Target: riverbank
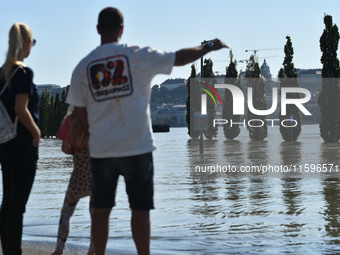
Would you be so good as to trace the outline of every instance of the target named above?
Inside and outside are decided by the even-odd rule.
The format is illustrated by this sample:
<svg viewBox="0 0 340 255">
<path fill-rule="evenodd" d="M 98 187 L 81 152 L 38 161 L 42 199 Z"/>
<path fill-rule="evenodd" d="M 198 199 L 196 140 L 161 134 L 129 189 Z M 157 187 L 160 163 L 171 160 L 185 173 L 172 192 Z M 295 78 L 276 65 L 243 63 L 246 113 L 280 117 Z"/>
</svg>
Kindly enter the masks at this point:
<svg viewBox="0 0 340 255">
<path fill-rule="evenodd" d="M 54 243 L 42 242 L 35 242 L 23 241 L 22 244 L 22 251 L 24 255 L 49 255 L 54 251 L 55 245 Z M 72 255 L 82 255 L 86 254 L 86 249 L 81 247 L 73 246 L 75 245 L 69 245 L 65 251 L 65 254 Z M 3 255 L 2 251 L 0 251 L 0 255 Z"/>
<path fill-rule="evenodd" d="M 55 247 L 55 243 L 53 242 L 49 242 L 23 241 L 22 244 L 22 251 L 23 255 L 49 255 L 53 252 Z M 71 255 L 82 255 L 87 254 L 87 250 L 86 247 L 82 246 L 78 246 L 73 244 L 67 244 L 65 250 L 64 249 L 64 254 Z M 129 255 L 136 254 L 136 251 L 120 251 L 107 249 L 106 255 L 111 255 Z M 153 252 L 153 254 L 160 254 L 169 255 L 166 253 L 158 253 Z M 0 255 L 4 255 L 3 254 L 0 248 Z"/>
<path fill-rule="evenodd" d="M 22 251 L 23 255 L 49 255 L 53 252 L 55 247 L 55 243 L 47 242 L 37 242 L 23 241 L 22 244 Z M 84 247 L 73 245 L 67 245 L 66 250 L 65 248 L 64 254 L 71 255 L 82 255 L 87 254 L 87 249 Z M 107 251 L 107 254 L 110 255 L 110 254 L 123 255 L 133 254 L 135 253 L 119 252 Z M 0 255 L 3 255 L 2 251 L 0 251 Z"/>
</svg>

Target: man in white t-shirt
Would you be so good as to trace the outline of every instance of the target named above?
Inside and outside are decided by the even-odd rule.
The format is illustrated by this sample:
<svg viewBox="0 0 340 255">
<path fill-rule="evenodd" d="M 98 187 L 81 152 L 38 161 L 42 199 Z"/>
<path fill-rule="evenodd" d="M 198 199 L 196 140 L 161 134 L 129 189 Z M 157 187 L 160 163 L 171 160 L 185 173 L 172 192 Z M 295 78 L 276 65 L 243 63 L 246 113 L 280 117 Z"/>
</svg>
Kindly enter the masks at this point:
<svg viewBox="0 0 340 255">
<path fill-rule="evenodd" d="M 192 62 L 213 50 L 218 50 L 228 46 L 219 40 L 215 39 L 204 45 L 172 52 L 164 52 L 147 47 L 143 48 L 119 43 L 123 32 L 123 15 L 117 8 L 109 7 L 102 10 L 99 15 L 97 29 L 101 37 L 101 45 L 94 50 L 81 61 L 74 70 L 67 98 L 67 103 L 74 105 L 76 117 L 83 129 L 89 129 L 89 143 L 93 181 L 93 194 L 94 212 L 92 222 L 92 233 L 97 255 L 104 255 L 109 231 L 109 218 L 111 210 L 115 203 L 115 196 L 118 179 L 120 175 L 124 177 L 131 210 L 132 210 L 131 223 L 133 238 L 139 254 L 150 254 L 150 221 L 149 210 L 154 208 L 153 201 L 153 171 L 152 152 L 155 148 L 152 132 L 149 105 L 151 90 L 151 81 L 156 74 L 170 74 L 173 66 L 181 66 Z"/>
</svg>

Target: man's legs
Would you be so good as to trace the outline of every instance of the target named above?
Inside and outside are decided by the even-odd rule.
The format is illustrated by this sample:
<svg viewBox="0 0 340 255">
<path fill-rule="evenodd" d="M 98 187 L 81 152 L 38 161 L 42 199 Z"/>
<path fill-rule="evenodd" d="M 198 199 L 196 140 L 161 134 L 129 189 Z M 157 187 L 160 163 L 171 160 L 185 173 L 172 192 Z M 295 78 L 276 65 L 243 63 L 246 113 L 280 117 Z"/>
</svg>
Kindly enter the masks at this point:
<svg viewBox="0 0 340 255">
<path fill-rule="evenodd" d="M 149 255 L 150 253 L 150 217 L 149 210 L 132 210 L 131 225 L 133 238 L 139 255 Z"/>
<path fill-rule="evenodd" d="M 131 224 L 132 235 L 139 255 L 150 255 L 150 216 L 149 211 L 154 208 L 153 197 L 153 170 L 152 153 L 147 153 L 145 154 L 137 155 L 120 159 L 121 167 L 126 184 L 126 189 L 129 199 L 130 207 L 132 211 Z"/>
<path fill-rule="evenodd" d="M 152 153 L 129 157 L 99 159 L 91 158 L 91 168 L 93 176 L 93 184 L 92 188 L 93 194 L 94 210 L 92 220 L 92 236 L 97 255 L 104 255 L 109 233 L 109 221 L 111 209 L 115 204 L 115 196 L 118 179 L 120 173 L 123 175 L 126 183 L 126 190 L 129 197 L 130 206 L 132 210 L 131 225 L 133 236 L 137 249 L 139 255 L 146 255 L 150 254 L 150 221 L 149 210 L 154 208 L 153 203 L 153 172 Z"/>
<path fill-rule="evenodd" d="M 104 255 L 105 253 L 109 232 L 109 220 L 110 216 L 111 208 L 94 208 L 92 219 L 92 236 L 96 252 L 96 255 Z"/>
<path fill-rule="evenodd" d="M 114 169 L 115 163 L 114 165 L 115 160 L 112 158 L 96 159 L 98 158 L 91 158 L 92 184 L 93 211 L 91 229 L 93 242 L 96 250 L 96 255 L 105 255 L 106 245 L 108 240 L 109 230 L 109 224 L 110 214 L 113 206 L 115 206 L 115 199 L 116 189 L 118 181 L 119 175 Z"/>
</svg>

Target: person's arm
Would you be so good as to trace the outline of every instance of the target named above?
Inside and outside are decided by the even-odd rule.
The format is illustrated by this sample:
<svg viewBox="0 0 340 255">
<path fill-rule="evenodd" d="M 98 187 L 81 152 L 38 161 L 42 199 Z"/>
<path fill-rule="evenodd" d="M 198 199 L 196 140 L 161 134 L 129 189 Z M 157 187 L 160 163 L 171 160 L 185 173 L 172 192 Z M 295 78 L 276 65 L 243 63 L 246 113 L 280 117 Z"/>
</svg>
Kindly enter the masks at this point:
<svg viewBox="0 0 340 255">
<path fill-rule="evenodd" d="M 62 146 L 61 150 L 66 154 L 73 154 L 72 151 L 71 147 L 69 142 L 65 140 L 62 141 Z"/>
<path fill-rule="evenodd" d="M 226 44 L 218 39 L 213 39 L 215 40 L 208 41 L 204 44 L 196 47 L 183 49 L 177 51 L 176 54 L 174 66 L 182 66 L 191 63 L 200 58 L 209 52 L 218 50 L 222 48 L 230 48 Z"/>
<path fill-rule="evenodd" d="M 38 147 L 40 142 L 41 134 L 39 127 L 37 125 L 28 109 L 29 95 L 27 94 L 18 94 L 17 96 L 16 94 L 15 105 L 15 111 L 22 124 L 26 127 L 33 136 L 33 146 Z"/>
<path fill-rule="evenodd" d="M 80 125 L 76 125 L 80 127 L 81 131 L 85 132 L 87 135 L 88 131 L 88 126 L 89 128 L 87 117 L 87 112 L 86 107 L 76 107 L 75 105 L 74 110 L 76 121 Z"/>
</svg>

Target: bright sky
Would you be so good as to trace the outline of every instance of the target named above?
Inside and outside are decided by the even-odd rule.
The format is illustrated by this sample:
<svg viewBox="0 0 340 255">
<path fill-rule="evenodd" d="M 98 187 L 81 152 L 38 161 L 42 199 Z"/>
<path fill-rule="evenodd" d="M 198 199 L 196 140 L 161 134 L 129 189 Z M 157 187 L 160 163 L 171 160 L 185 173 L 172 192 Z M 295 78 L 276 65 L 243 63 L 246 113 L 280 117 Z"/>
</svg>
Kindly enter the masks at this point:
<svg viewBox="0 0 340 255">
<path fill-rule="evenodd" d="M 333 22 L 340 26 L 340 1 L 328 0 L 319 1 L 295 0 L 278 1 L 268 0 L 249 0 L 237 1 L 215 0 L 177 0 L 173 1 L 155 0 L 118 0 L 114 1 L 92 0 L 73 1 L 65 0 L 54 1 L 38 0 L 31 1 L 21 0 L 5 1 L 1 4 L 0 29 L 0 65 L 4 62 L 8 46 L 8 33 L 11 26 L 15 21 L 27 23 L 31 28 L 37 43 L 25 63 L 32 68 L 35 74 L 34 81 L 37 85 L 42 84 L 56 84 L 63 87 L 69 84 L 72 72 L 77 63 L 92 50 L 100 44 L 100 38 L 96 30 L 97 18 L 100 11 L 110 5 L 117 7 L 123 12 L 125 20 L 125 30 L 121 42 L 142 46 L 150 46 L 166 51 L 175 51 L 182 48 L 196 46 L 205 40 L 219 38 L 224 41 L 233 49 L 234 57 L 239 60 L 249 59 L 251 53 L 244 50 L 259 49 L 258 55 L 261 66 L 265 57 L 274 78 L 282 65 L 284 56 L 283 47 L 286 42 L 285 36 L 290 34 L 294 49 L 294 62 L 296 68 L 321 68 L 319 40 L 324 28 L 323 17 L 325 12 L 333 16 Z M 214 64 L 214 72 L 224 73 L 229 61 L 229 50 L 224 49 L 218 52 L 210 53 L 205 57 L 213 59 Z M 154 78 L 152 85 L 161 83 L 168 78 L 189 78 L 191 69 L 189 64 L 183 67 L 175 67 L 170 75 L 159 75 Z M 245 70 L 246 64 L 238 63 L 238 70 Z M 260 50 L 281 48 L 281 50 Z M 199 60 L 196 67 L 200 68 Z"/>
</svg>

